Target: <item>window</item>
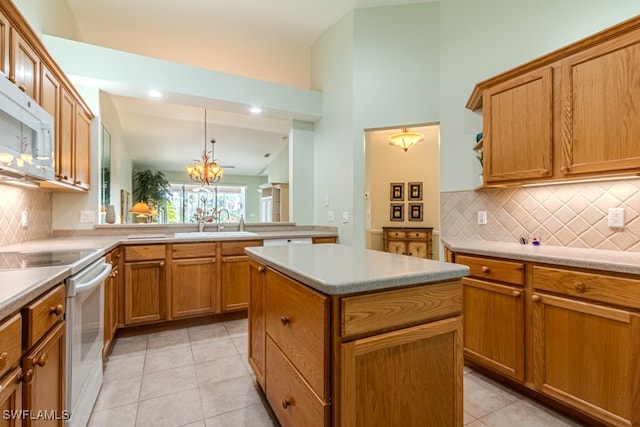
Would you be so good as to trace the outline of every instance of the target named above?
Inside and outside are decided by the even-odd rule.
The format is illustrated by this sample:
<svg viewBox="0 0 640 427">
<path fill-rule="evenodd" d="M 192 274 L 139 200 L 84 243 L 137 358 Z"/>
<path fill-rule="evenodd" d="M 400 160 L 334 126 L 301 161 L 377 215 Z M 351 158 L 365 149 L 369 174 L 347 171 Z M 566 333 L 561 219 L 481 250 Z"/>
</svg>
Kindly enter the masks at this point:
<svg viewBox="0 0 640 427">
<path fill-rule="evenodd" d="M 211 211 L 215 206 L 219 210 L 225 209 L 228 213 L 228 219 L 226 214 L 222 214 L 220 222 L 238 222 L 241 216 L 245 216 L 245 198 L 246 186 L 231 186 L 223 185 L 211 187 L 204 187 L 198 184 L 172 184 L 170 189 L 171 193 L 171 199 L 168 205 L 165 223 L 183 223 L 196 222 L 196 214 L 198 207 L 203 211 Z"/>
</svg>

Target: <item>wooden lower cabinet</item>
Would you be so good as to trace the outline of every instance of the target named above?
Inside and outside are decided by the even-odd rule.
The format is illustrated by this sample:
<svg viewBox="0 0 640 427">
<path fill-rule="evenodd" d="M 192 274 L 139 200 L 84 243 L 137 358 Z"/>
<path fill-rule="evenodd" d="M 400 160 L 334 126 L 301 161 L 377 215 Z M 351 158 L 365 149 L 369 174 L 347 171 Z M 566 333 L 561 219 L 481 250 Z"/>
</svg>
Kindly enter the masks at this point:
<svg viewBox="0 0 640 427">
<path fill-rule="evenodd" d="M 23 408 L 29 415 L 23 419 L 23 426 L 27 427 L 34 426 L 64 426 L 65 394 L 65 321 L 61 321 L 22 359 L 23 385 Z"/>
<path fill-rule="evenodd" d="M 284 426 L 385 426 L 396 425 L 463 426 L 462 372 L 463 368 L 462 325 L 462 285 L 460 281 L 442 282 L 360 294 L 340 295 L 325 295 L 251 259 L 251 290 L 249 310 L 249 362 L 280 424 Z"/>
<path fill-rule="evenodd" d="M 464 294 L 464 353 L 466 358 L 498 372 L 518 382 L 524 382 L 524 350 L 525 346 L 524 327 L 524 290 L 519 287 L 496 284 L 491 282 L 468 278 L 463 278 Z"/>
<path fill-rule="evenodd" d="M 156 260 L 152 261 L 125 263 L 125 279 L 124 283 L 125 299 L 124 313 L 125 321 L 125 325 L 129 325 L 159 321 L 165 319 L 166 265 L 165 261 Z"/>
<path fill-rule="evenodd" d="M 341 387 L 341 413 L 340 426 L 416 426 L 423 425 L 448 427 L 454 425 L 461 426 L 463 422 L 462 368 L 463 364 L 462 343 L 462 316 L 452 318 L 352 341 L 341 345 L 342 382 Z"/>
<path fill-rule="evenodd" d="M 543 393 L 583 411 L 612 426 L 640 426 L 640 314 L 616 308 L 539 293 L 532 295 L 534 335 L 533 346 L 535 386 Z"/>
<path fill-rule="evenodd" d="M 104 288 L 104 329 L 103 352 L 103 360 L 106 359 L 113 341 L 118 325 L 118 312 L 120 285 L 119 262 L 120 254 L 119 249 L 115 249 L 106 255 L 106 262 L 112 264 L 112 270 L 109 276 L 105 279 Z"/>
<path fill-rule="evenodd" d="M 215 293 L 217 288 L 216 279 L 216 257 L 205 257 L 203 258 L 173 259 L 171 269 L 171 314 L 172 318 L 179 318 L 197 316 L 216 312 L 216 297 Z"/>
<path fill-rule="evenodd" d="M 225 312 L 241 310 L 246 310 L 248 307 L 250 274 L 249 257 L 244 254 L 244 248 L 249 247 L 262 246 L 262 240 L 248 240 L 250 241 L 222 242 L 220 250 L 222 256 L 220 285 L 221 291 L 221 311 Z"/>
<path fill-rule="evenodd" d="M 20 425 L 20 420 L 18 414 L 21 414 L 22 408 L 22 371 L 20 367 L 16 367 L 7 375 L 3 379 L 0 383 L 0 427 L 15 427 Z"/>
</svg>

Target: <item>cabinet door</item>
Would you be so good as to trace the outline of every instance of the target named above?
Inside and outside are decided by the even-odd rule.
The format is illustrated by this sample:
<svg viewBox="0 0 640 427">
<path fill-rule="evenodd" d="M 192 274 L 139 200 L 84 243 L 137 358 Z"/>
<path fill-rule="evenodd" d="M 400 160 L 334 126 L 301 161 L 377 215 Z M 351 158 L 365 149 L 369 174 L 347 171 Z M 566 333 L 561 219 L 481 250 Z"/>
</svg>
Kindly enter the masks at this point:
<svg viewBox="0 0 640 427">
<path fill-rule="evenodd" d="M 406 245 L 405 241 L 400 241 L 388 240 L 386 244 L 386 251 L 391 253 L 400 254 L 404 255 L 406 252 Z"/>
<path fill-rule="evenodd" d="M 463 401 L 462 386 L 463 372 L 462 337 L 462 317 L 451 318 L 358 340 L 341 345 L 340 416 L 342 426 L 416 426 L 421 425 L 449 427 L 463 425 Z"/>
<path fill-rule="evenodd" d="M 11 74 L 9 70 L 10 63 L 9 62 L 10 30 L 11 26 L 9 21 L 5 14 L 0 12 L 0 71 L 7 76 Z"/>
<path fill-rule="evenodd" d="M 33 417 L 26 417 L 23 424 L 25 427 L 48 426 L 57 426 L 62 427 L 64 423 L 65 393 L 65 322 L 61 321 L 22 359 L 22 370 L 24 375 L 23 396 L 23 409 L 29 412 Z M 45 414 L 45 410 L 48 416 L 54 414 L 56 419 L 37 419 L 36 414 Z"/>
<path fill-rule="evenodd" d="M 22 408 L 22 372 L 20 367 L 17 367 L 5 377 L 0 385 L 0 413 L 2 416 L 0 419 L 0 427 L 14 427 L 22 425 L 18 414 L 21 414 Z M 11 414 L 16 414 L 12 416 Z"/>
<path fill-rule="evenodd" d="M 179 318 L 195 316 L 214 313 L 216 309 L 216 266 L 214 257 L 208 257 L 206 258 L 184 259 L 174 259 L 172 263 L 171 274 L 171 312 L 172 318 Z"/>
<path fill-rule="evenodd" d="M 117 329 L 118 319 L 118 282 L 119 278 L 118 259 L 117 255 L 110 254 L 106 260 L 112 264 L 112 270 L 109 276 L 106 278 L 104 286 L 104 329 L 103 352 L 103 361 L 107 356 Z"/>
<path fill-rule="evenodd" d="M 249 331 L 248 343 L 249 347 L 248 356 L 249 362 L 256 376 L 257 381 L 265 390 L 265 378 L 264 376 L 265 368 L 265 287 L 266 267 L 254 261 L 249 260 L 250 282 L 250 289 L 248 315 Z"/>
<path fill-rule="evenodd" d="M 54 118 L 54 122 L 57 123 L 59 119 L 60 96 L 61 92 L 61 86 L 59 81 L 55 75 L 43 64 L 41 66 L 40 91 L 40 105 Z M 54 133 L 56 138 L 58 137 L 57 130 L 54 129 Z"/>
<path fill-rule="evenodd" d="M 41 61 L 36 52 L 22 37 L 15 29 L 11 28 L 10 32 L 11 36 L 12 54 L 11 53 L 12 65 L 12 70 L 11 77 L 15 80 L 15 84 L 34 100 L 39 100 L 39 87 L 40 65 Z"/>
<path fill-rule="evenodd" d="M 637 125 L 640 121 L 640 86 L 637 81 L 640 77 L 640 43 L 629 43 L 629 36 L 621 37 L 572 57 L 561 63 L 563 162 L 561 172 L 568 175 L 585 173 L 640 170 L 640 129 Z M 638 32 L 633 37 L 638 38 Z"/>
<path fill-rule="evenodd" d="M 524 382 L 524 301 L 523 292 L 521 288 L 500 285 L 473 279 L 463 278 L 464 294 L 464 347 L 465 357 L 520 382 Z"/>
<path fill-rule="evenodd" d="M 533 318 L 534 384 L 540 391 L 603 421 L 608 425 L 619 426 L 640 425 L 640 366 L 638 362 L 638 350 L 640 346 L 640 315 L 595 304 L 542 294 L 533 294 Z"/>
<path fill-rule="evenodd" d="M 493 87 L 485 91 L 483 99 L 484 167 L 483 166 L 484 181 L 488 183 L 515 180 L 535 179 L 551 176 L 552 172 L 553 117 L 552 104 L 552 69 L 548 67 L 529 73 Z"/>
<path fill-rule="evenodd" d="M 62 87 L 60 101 L 59 120 L 57 124 L 56 149 L 56 179 L 73 185 L 73 154 L 74 148 L 73 143 L 75 112 L 75 101 L 70 93 Z"/>
<path fill-rule="evenodd" d="M 74 132 L 73 138 L 74 140 L 74 149 L 73 153 L 74 159 L 74 185 L 86 189 L 90 189 L 90 166 L 91 144 L 91 120 L 82 107 L 76 105 L 75 109 Z"/>
<path fill-rule="evenodd" d="M 125 298 L 125 305 L 124 309 L 125 319 L 125 324 L 128 325 L 158 321 L 165 319 L 165 293 L 166 289 L 165 282 L 165 261 L 149 261 L 145 262 L 125 263 L 125 276 L 124 280 Z"/>
<path fill-rule="evenodd" d="M 408 241 L 406 247 L 407 245 L 407 253 L 408 255 L 420 258 L 431 258 L 430 248 L 428 242 L 424 241 Z"/>
<path fill-rule="evenodd" d="M 221 288 L 222 308 L 222 312 L 246 309 L 248 307 L 250 274 L 249 265 L 249 258 L 246 256 L 228 256 L 222 258 L 222 269 Z"/>
</svg>

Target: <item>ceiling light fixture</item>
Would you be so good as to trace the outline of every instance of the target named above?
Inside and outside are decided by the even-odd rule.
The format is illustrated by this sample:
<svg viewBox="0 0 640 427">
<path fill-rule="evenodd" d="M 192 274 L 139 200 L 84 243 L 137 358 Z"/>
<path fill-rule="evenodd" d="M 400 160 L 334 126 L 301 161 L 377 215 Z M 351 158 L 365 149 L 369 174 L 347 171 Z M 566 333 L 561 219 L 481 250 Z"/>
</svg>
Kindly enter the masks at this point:
<svg viewBox="0 0 640 427">
<path fill-rule="evenodd" d="M 158 90 L 154 89 L 151 89 L 147 92 L 150 97 L 155 98 L 161 98 L 164 96 L 162 92 Z"/>
<path fill-rule="evenodd" d="M 192 181 L 202 183 L 202 185 L 210 185 L 219 182 L 223 174 L 223 169 L 216 162 L 214 155 L 214 149 L 215 139 L 211 139 L 212 149 L 211 151 L 207 151 L 206 147 L 207 141 L 207 112 L 205 107 L 204 118 L 205 116 L 204 127 L 204 147 L 200 159 L 194 160 L 195 164 L 186 166 L 185 171 Z"/>
<path fill-rule="evenodd" d="M 250 112 L 254 114 L 258 114 L 262 112 L 262 109 L 259 107 L 251 107 L 250 110 Z"/>
<path fill-rule="evenodd" d="M 401 148 L 406 152 L 411 147 L 424 139 L 424 134 L 417 132 L 410 132 L 404 127 L 401 133 L 397 133 L 392 135 L 388 138 L 391 145 L 397 146 Z"/>
</svg>

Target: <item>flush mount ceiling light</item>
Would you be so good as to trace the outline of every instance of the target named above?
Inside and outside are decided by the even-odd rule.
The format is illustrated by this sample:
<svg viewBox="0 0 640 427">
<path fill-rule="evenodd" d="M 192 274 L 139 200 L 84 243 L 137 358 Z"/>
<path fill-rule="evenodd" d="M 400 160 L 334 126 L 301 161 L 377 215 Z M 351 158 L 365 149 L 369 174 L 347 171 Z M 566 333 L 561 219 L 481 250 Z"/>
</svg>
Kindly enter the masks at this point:
<svg viewBox="0 0 640 427">
<path fill-rule="evenodd" d="M 388 138 L 391 145 L 397 146 L 401 148 L 406 152 L 411 147 L 424 139 L 424 134 L 417 132 L 410 132 L 404 127 L 401 133 L 397 133 L 392 135 Z"/>
<path fill-rule="evenodd" d="M 207 151 L 206 147 L 207 141 L 207 113 L 205 108 L 204 117 L 205 117 L 204 126 L 204 149 L 203 149 L 200 160 L 194 160 L 195 164 L 186 166 L 185 171 L 192 181 L 202 183 L 203 186 L 213 184 L 219 182 L 223 174 L 223 168 L 217 164 L 214 158 L 214 149 L 215 139 L 211 139 L 212 149 L 211 151 Z"/>
<path fill-rule="evenodd" d="M 254 114 L 258 114 L 262 112 L 262 109 L 259 107 L 251 107 L 250 110 L 250 112 Z"/>
<path fill-rule="evenodd" d="M 147 93 L 148 95 L 153 98 L 161 98 L 164 96 L 162 92 L 158 90 L 155 89 L 151 89 L 147 91 Z"/>
</svg>

